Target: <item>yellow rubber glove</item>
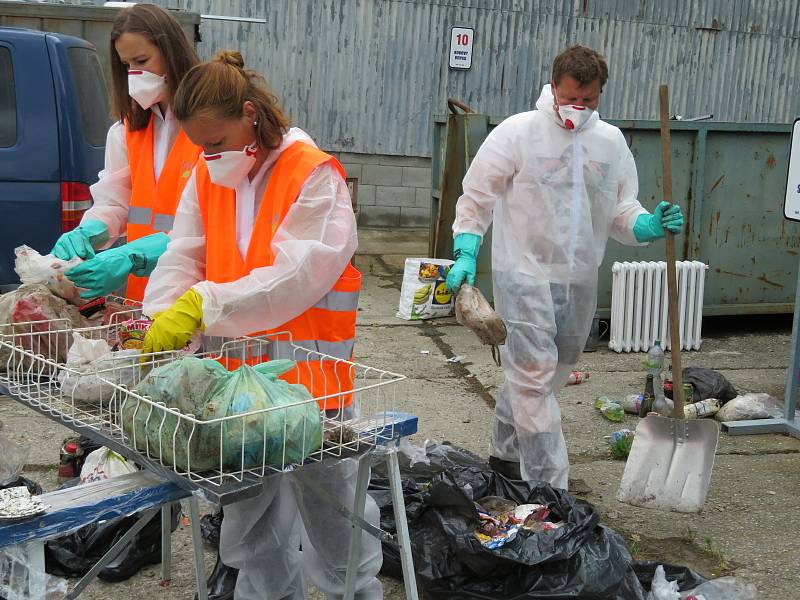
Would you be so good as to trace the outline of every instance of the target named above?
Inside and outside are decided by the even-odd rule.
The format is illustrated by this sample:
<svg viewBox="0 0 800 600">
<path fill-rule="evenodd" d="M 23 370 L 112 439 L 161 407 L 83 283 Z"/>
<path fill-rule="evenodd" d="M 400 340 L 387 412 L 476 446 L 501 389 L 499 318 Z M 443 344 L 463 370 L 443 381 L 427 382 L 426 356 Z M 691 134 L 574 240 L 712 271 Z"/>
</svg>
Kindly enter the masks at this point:
<svg viewBox="0 0 800 600">
<path fill-rule="evenodd" d="M 170 308 L 154 317 L 154 321 L 145 336 L 142 353 L 158 352 L 183 349 L 191 339 L 197 329 L 203 330 L 202 309 L 203 298 L 194 290 L 189 288 Z"/>
</svg>

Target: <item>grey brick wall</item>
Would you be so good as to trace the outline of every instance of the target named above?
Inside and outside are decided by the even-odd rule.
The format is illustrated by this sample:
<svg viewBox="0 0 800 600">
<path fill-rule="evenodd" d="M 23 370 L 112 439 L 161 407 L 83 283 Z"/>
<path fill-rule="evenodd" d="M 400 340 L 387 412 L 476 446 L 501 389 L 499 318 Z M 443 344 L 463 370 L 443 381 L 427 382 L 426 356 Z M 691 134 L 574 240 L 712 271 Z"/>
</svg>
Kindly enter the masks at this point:
<svg viewBox="0 0 800 600">
<path fill-rule="evenodd" d="M 431 175 L 430 158 L 344 153 L 335 153 L 347 172 L 347 176 L 358 180 L 357 202 L 358 206 L 358 222 L 360 226 L 377 227 L 427 228 L 430 221 L 431 189 Z"/>
</svg>

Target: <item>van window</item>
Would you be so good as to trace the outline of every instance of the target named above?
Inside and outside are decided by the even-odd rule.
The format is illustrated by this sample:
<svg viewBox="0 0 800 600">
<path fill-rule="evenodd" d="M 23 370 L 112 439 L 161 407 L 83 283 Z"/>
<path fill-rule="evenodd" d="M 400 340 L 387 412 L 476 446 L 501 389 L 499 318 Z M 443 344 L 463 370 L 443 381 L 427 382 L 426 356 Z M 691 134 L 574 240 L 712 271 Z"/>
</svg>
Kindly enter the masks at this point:
<svg viewBox="0 0 800 600">
<path fill-rule="evenodd" d="M 15 145 L 17 136 L 17 125 L 16 104 L 14 78 L 10 50 L 6 47 L 0 46 L 0 147 L 9 147 Z"/>
<path fill-rule="evenodd" d="M 111 123 L 110 117 L 109 98 L 102 69 L 96 52 L 87 48 L 73 47 L 68 49 L 68 56 L 75 83 L 78 103 L 81 115 L 82 129 L 86 142 L 93 146 L 104 146 L 108 129 Z"/>
</svg>

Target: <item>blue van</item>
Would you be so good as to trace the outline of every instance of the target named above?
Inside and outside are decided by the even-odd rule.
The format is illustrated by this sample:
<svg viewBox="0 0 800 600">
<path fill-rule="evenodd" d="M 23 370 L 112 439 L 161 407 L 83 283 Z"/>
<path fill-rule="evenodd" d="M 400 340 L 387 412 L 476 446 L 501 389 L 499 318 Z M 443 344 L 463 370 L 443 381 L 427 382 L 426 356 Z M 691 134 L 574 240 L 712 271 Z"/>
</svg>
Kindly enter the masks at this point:
<svg viewBox="0 0 800 600">
<path fill-rule="evenodd" d="M 106 136 L 110 123 L 109 96 L 102 68 L 95 47 L 84 40 L 67 35 L 0 26 L 0 292 L 13 288 L 19 282 L 14 269 L 14 248 L 25 243 L 44 254 L 50 250 L 60 234 L 77 226 L 92 202 L 89 189 L 103 167 Z"/>
</svg>

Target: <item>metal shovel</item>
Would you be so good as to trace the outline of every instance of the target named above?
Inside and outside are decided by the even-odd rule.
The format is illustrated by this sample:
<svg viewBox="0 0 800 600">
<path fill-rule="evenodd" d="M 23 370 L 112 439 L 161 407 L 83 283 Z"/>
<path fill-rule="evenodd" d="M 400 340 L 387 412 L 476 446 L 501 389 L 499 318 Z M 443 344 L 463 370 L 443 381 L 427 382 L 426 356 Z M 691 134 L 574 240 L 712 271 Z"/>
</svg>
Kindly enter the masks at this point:
<svg viewBox="0 0 800 600">
<path fill-rule="evenodd" d="M 638 425 L 617 496 L 618 501 L 637 506 L 682 512 L 699 512 L 703 507 L 708 491 L 720 430 L 715 420 L 697 419 L 685 420 L 682 381 L 680 326 L 677 299 L 677 280 L 675 266 L 675 243 L 673 233 L 666 231 L 668 307 L 670 328 L 674 402 L 673 417 L 647 416 Z M 668 89 L 665 84 L 659 88 L 664 198 L 668 202 L 672 202 Z"/>
</svg>

